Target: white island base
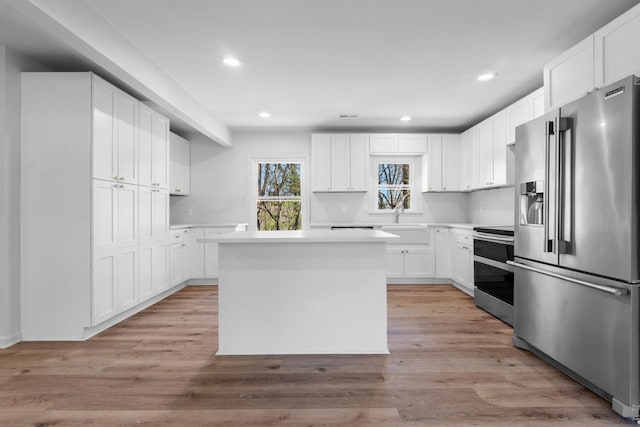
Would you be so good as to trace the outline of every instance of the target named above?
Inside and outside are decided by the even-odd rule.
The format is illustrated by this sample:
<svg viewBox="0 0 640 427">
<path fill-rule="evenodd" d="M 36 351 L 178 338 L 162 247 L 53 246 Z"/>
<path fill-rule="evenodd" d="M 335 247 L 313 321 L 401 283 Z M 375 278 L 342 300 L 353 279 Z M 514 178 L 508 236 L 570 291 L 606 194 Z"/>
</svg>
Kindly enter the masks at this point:
<svg viewBox="0 0 640 427">
<path fill-rule="evenodd" d="M 387 337 L 387 310 L 385 256 L 385 243 L 396 236 L 379 231 L 367 230 L 341 231 L 312 231 L 293 232 L 237 232 L 219 236 L 219 326 L 218 355 L 309 354 L 388 354 Z"/>
</svg>

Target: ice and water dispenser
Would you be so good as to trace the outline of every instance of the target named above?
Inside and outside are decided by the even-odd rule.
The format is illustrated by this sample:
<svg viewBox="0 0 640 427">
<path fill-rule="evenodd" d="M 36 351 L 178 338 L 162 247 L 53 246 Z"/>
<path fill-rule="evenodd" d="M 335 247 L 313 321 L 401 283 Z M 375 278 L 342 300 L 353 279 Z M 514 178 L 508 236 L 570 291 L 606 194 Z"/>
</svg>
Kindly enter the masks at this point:
<svg viewBox="0 0 640 427">
<path fill-rule="evenodd" d="M 522 183 L 520 186 L 520 225 L 543 225 L 544 201 L 544 181 L 532 181 L 530 182 Z"/>
</svg>

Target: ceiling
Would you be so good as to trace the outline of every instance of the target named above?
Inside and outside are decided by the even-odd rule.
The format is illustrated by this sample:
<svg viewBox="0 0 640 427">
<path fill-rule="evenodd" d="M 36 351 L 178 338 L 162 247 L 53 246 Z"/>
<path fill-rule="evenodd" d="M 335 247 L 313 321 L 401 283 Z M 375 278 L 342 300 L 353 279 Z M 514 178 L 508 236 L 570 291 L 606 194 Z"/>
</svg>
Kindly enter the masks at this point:
<svg viewBox="0 0 640 427">
<path fill-rule="evenodd" d="M 213 118 L 232 130 L 252 128 L 308 128 L 318 130 L 463 130 L 542 85 L 542 65 L 639 2 L 640 0 L 320 0 L 47 0 L 47 7 L 82 4 L 136 50 L 138 56 L 154 66 Z M 50 27 L 40 28 L 36 19 L 0 6 L 0 42 L 25 52 L 54 69 L 102 67 L 99 59 L 82 56 L 62 31 L 51 37 Z M 103 66 L 116 79 L 128 71 L 128 62 L 122 61 L 116 67 Z M 241 60 L 243 66 L 233 69 L 222 65 L 222 59 L 229 54 Z M 478 74 L 495 70 L 497 78 L 483 84 L 475 80 Z M 45 4 L 39 0 L 1 0 L 0 5 L 23 1 Z M 267 120 L 257 116 L 263 110 L 272 115 Z M 402 115 L 410 115 L 413 121 L 399 122 Z M 354 118 L 339 119 L 339 114 L 358 115 Z M 90 29 L 73 30 L 77 36 Z"/>
</svg>

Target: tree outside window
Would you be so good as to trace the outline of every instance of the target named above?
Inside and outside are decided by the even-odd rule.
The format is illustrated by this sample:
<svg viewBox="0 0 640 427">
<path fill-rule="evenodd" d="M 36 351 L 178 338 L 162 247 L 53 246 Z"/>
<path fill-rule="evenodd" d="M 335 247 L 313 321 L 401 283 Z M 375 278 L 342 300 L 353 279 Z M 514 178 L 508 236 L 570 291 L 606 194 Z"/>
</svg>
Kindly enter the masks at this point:
<svg viewBox="0 0 640 427">
<path fill-rule="evenodd" d="M 276 230 L 302 230 L 301 211 L 302 206 L 301 189 L 301 163 L 281 163 L 257 162 L 258 171 L 257 194 L 257 230 L 271 231 Z"/>
<path fill-rule="evenodd" d="M 404 209 L 411 209 L 411 183 L 410 164 L 406 163 L 378 163 L 377 167 L 378 171 L 377 193 L 378 195 L 378 210 L 391 210 L 401 206 Z"/>
</svg>

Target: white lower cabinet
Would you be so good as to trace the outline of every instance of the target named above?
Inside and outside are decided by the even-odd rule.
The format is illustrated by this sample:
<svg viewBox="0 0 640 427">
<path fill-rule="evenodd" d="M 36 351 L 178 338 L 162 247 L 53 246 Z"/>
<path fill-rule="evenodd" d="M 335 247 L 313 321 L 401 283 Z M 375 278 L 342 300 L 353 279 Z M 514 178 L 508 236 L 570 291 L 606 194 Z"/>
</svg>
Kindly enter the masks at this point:
<svg viewBox="0 0 640 427">
<path fill-rule="evenodd" d="M 139 248 L 139 289 L 140 301 L 143 301 L 156 295 L 169 287 L 169 268 L 168 243 L 163 242 Z"/>
<path fill-rule="evenodd" d="M 449 236 L 449 228 L 441 227 L 443 228 L 435 228 L 434 232 L 435 236 L 434 238 L 435 242 L 435 276 L 439 278 L 451 277 L 450 247 Z"/>
<path fill-rule="evenodd" d="M 138 295 L 138 290 L 139 278 L 138 273 L 139 269 L 138 262 L 138 246 L 118 250 L 117 261 L 116 308 L 118 312 L 124 311 L 134 306 L 139 302 Z"/>
<path fill-rule="evenodd" d="M 235 230 L 235 226 L 224 227 L 223 226 L 214 227 L 192 228 L 189 240 L 189 262 L 190 278 L 197 279 L 209 279 L 218 278 L 219 274 L 218 251 L 218 244 L 217 239 L 220 234 L 231 232 Z"/>
<path fill-rule="evenodd" d="M 435 271 L 435 260 L 434 251 L 432 247 L 425 245 L 387 245 L 387 278 L 427 278 L 434 277 Z"/>
<path fill-rule="evenodd" d="M 474 285 L 474 260 L 472 231 L 465 229 L 451 229 L 451 260 L 452 270 L 451 279 L 470 293 L 473 293 Z"/>
<path fill-rule="evenodd" d="M 95 255 L 93 259 L 92 273 L 91 312 L 91 325 L 96 325 L 108 319 L 116 314 L 116 286 L 118 274 L 117 269 L 117 250 L 108 251 Z"/>
<path fill-rule="evenodd" d="M 189 230 L 185 229 L 175 230 L 170 233 L 169 260 L 170 258 L 169 266 L 170 284 L 173 286 L 181 283 L 189 279 L 190 273 L 188 245 L 189 238 Z"/>
</svg>

